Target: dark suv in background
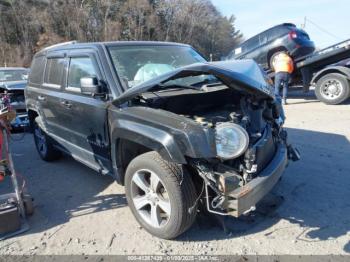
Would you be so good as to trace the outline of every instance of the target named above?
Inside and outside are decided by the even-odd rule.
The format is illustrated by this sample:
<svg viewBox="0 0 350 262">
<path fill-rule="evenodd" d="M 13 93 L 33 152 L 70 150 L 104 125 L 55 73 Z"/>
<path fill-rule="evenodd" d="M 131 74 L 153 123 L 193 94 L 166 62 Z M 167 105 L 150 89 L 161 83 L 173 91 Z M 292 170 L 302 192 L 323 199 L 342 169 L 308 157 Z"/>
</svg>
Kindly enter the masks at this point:
<svg viewBox="0 0 350 262">
<path fill-rule="evenodd" d="M 111 175 L 120 183 L 124 185 L 129 206 L 141 226 L 156 236 L 164 238 L 174 238 L 189 228 L 194 221 L 199 205 L 212 213 L 237 217 L 248 211 L 264 197 L 278 181 L 289 161 L 296 153 L 286 141 L 287 135 L 282 126 L 280 109 L 276 103 L 273 90 L 267 81 L 267 76 L 254 61 L 232 61 L 209 63 L 190 46 L 176 43 L 146 42 L 111 42 L 107 43 L 69 43 L 45 49 L 36 54 L 32 63 L 26 95 L 26 103 L 37 149 L 42 159 L 48 161 L 57 159 L 62 151 L 102 174 Z"/>
<path fill-rule="evenodd" d="M 254 59 L 255 61 L 266 69 L 270 68 L 275 54 L 282 51 L 288 52 L 294 59 L 310 54 L 315 50 L 315 46 L 313 42 L 305 31 L 296 27 L 296 25 L 289 23 L 285 23 L 273 27 L 262 32 L 241 43 L 239 46 L 230 53 L 227 59 Z"/>
</svg>

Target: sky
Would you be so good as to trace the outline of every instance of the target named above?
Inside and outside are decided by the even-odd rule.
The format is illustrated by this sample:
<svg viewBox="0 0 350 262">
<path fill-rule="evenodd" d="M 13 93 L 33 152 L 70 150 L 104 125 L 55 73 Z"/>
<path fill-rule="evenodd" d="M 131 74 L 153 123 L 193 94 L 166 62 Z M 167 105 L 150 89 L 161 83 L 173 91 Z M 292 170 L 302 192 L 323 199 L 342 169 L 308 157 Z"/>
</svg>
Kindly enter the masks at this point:
<svg viewBox="0 0 350 262">
<path fill-rule="evenodd" d="M 245 39 L 246 39 L 272 26 L 286 22 L 290 22 L 296 24 L 299 28 L 304 22 L 304 17 L 306 17 L 306 24 L 304 29 L 315 43 L 318 48 L 324 48 L 336 43 L 350 38 L 350 0 L 212 0 L 213 4 L 220 10 L 223 15 L 230 16 L 233 14 L 236 18 L 235 27 L 243 33 Z"/>
</svg>

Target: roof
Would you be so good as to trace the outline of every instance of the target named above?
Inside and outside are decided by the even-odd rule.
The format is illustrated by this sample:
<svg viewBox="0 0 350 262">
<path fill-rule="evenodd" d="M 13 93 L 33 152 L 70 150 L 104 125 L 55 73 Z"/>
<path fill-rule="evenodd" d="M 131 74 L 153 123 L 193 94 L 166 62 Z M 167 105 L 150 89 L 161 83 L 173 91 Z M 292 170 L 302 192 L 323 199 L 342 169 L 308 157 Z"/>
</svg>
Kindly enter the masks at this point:
<svg viewBox="0 0 350 262">
<path fill-rule="evenodd" d="M 295 27 L 296 27 L 296 25 L 292 23 L 284 23 L 280 24 L 270 27 L 267 29 L 256 34 L 244 41 L 239 44 L 240 47 L 243 43 L 250 41 L 248 40 L 250 40 L 255 37 L 272 29 L 275 28 L 282 26 Z"/>
<path fill-rule="evenodd" d="M 79 48 L 96 47 L 104 45 L 105 46 L 114 46 L 121 45 L 125 46 L 126 45 L 135 46 L 139 45 L 148 46 L 156 45 L 167 46 L 171 45 L 174 46 L 190 46 L 186 44 L 172 42 L 150 41 L 121 41 L 99 42 L 82 42 L 82 43 L 75 41 L 69 41 L 71 42 L 67 42 L 61 43 L 47 47 L 39 51 L 36 55 L 43 54 L 50 50 L 51 51 L 55 51 Z"/>
<path fill-rule="evenodd" d="M 112 42 L 102 42 L 102 44 L 104 44 L 108 46 L 115 45 L 158 45 L 167 46 L 171 45 L 174 46 L 189 46 L 189 45 L 181 43 L 172 42 L 154 41 L 114 41 Z"/>
</svg>

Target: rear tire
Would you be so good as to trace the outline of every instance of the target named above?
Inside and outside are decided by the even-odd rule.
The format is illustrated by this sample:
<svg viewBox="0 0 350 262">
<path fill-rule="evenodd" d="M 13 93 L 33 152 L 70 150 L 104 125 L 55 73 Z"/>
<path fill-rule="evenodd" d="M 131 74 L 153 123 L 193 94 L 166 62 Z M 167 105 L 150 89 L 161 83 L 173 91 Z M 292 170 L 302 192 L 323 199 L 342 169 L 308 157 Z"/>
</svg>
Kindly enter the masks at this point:
<svg viewBox="0 0 350 262">
<path fill-rule="evenodd" d="M 52 140 L 39 126 L 36 121 L 34 121 L 33 126 L 33 131 L 34 141 L 38 152 L 40 157 L 45 161 L 49 161 L 48 162 L 56 160 L 61 157 L 61 152 L 54 147 Z"/>
<path fill-rule="evenodd" d="M 349 98 L 350 92 L 349 82 L 346 77 L 341 74 L 337 73 L 330 73 L 320 78 L 316 83 L 315 94 L 318 99 L 325 104 L 334 105 L 340 104 Z"/>
<path fill-rule="evenodd" d="M 184 166 L 166 161 L 156 152 L 152 151 L 141 155 L 132 160 L 126 170 L 125 183 L 125 188 L 127 200 L 130 208 L 136 219 L 143 228 L 154 236 L 165 239 L 171 239 L 175 238 L 187 230 L 193 223 L 195 219 L 197 211 L 196 204 L 196 190 L 188 172 L 184 168 Z"/>
</svg>

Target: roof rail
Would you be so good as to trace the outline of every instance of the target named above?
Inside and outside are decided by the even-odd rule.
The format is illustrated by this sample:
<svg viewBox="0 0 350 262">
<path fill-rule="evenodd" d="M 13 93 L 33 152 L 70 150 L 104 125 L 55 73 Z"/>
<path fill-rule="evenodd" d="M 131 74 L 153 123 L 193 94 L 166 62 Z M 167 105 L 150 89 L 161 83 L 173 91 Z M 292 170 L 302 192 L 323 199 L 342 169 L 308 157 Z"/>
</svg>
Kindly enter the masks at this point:
<svg viewBox="0 0 350 262">
<path fill-rule="evenodd" d="M 50 46 L 49 46 L 43 49 L 44 50 L 42 51 L 47 50 L 57 47 L 71 44 L 75 44 L 79 42 L 75 40 L 71 41 L 55 44 Z"/>
</svg>

